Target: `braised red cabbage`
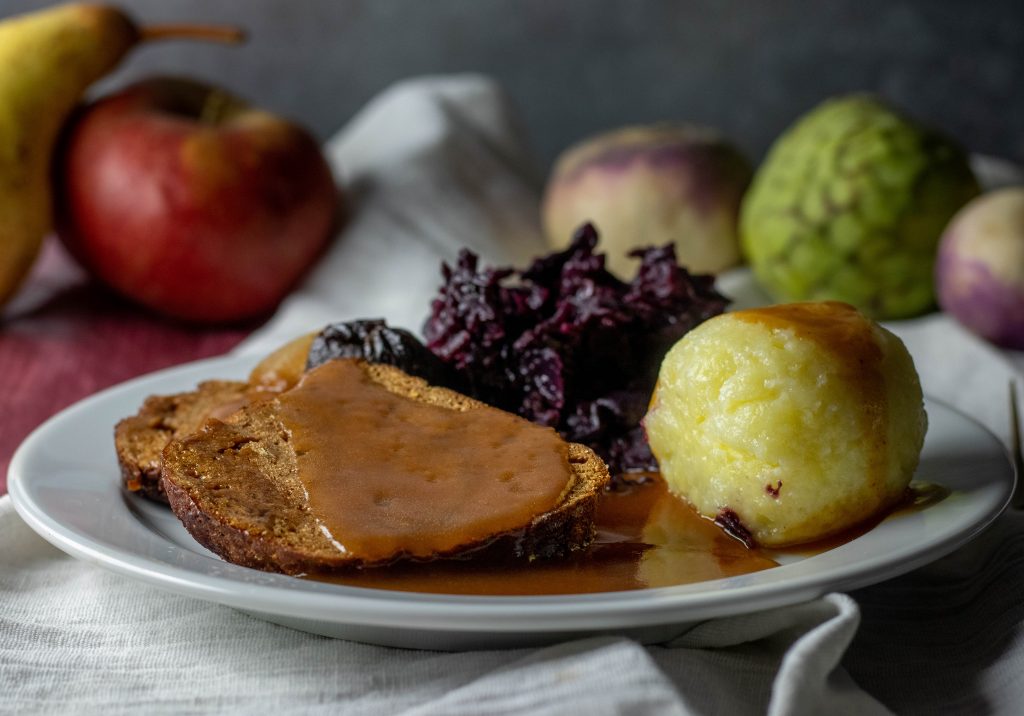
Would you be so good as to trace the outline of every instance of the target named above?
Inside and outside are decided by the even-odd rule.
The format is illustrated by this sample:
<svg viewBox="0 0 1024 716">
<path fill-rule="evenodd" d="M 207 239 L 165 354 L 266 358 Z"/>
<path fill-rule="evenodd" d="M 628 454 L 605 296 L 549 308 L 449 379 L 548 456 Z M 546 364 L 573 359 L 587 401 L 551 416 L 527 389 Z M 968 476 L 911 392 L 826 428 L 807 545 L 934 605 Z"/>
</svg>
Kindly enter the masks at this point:
<svg viewBox="0 0 1024 716">
<path fill-rule="evenodd" d="M 454 266 L 442 265 L 443 283 L 424 328 L 428 348 L 461 376 L 464 387 L 474 397 L 558 430 L 566 439 L 589 445 L 609 463 L 612 473 L 656 469 L 638 421 L 644 416 L 664 353 L 689 329 L 723 311 L 728 301 L 714 289 L 714 276 L 691 274 L 677 263 L 673 246 L 639 249 L 630 254 L 639 260 L 637 275 L 625 283 L 605 269 L 605 255 L 595 252 L 599 235 L 589 223 L 578 229 L 568 249 L 537 259 L 525 270 L 480 267 L 477 255 L 463 249 Z"/>
</svg>

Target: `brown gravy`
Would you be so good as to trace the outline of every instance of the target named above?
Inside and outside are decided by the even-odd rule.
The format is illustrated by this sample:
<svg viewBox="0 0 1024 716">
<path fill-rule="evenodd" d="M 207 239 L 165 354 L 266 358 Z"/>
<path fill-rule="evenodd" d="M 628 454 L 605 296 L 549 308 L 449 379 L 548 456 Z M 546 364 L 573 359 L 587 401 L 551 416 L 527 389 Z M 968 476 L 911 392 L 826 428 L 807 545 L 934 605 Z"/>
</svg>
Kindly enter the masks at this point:
<svg viewBox="0 0 1024 716">
<path fill-rule="evenodd" d="M 598 507 L 596 540 L 588 549 L 567 558 L 532 562 L 442 561 L 398 564 L 384 568 L 368 569 L 330 575 L 308 575 L 314 579 L 358 587 L 429 593 L 482 595 L 552 595 L 623 591 L 690 583 L 754 572 L 778 565 L 758 550 L 751 550 L 696 513 L 682 501 L 669 494 L 659 476 L 646 481 L 630 483 L 618 490 L 604 493 Z"/>
<path fill-rule="evenodd" d="M 485 541 L 493 535 L 516 532 L 559 505 L 575 477 L 568 458 L 568 446 L 552 428 L 541 427 L 511 414 L 485 406 L 462 411 L 400 396 L 371 379 L 358 362 L 334 359 L 307 373 L 296 388 L 279 395 L 279 416 L 288 429 L 297 460 L 298 476 L 306 492 L 309 508 L 336 549 L 369 562 L 389 560 L 398 555 L 426 559 Z"/>
<path fill-rule="evenodd" d="M 590 548 L 567 558 L 533 562 L 444 561 L 396 564 L 391 567 L 359 570 L 338 574 L 306 575 L 312 579 L 351 586 L 409 592 L 472 595 L 560 595 L 623 591 L 680 585 L 750 573 L 778 566 L 768 553 L 757 549 L 750 550 L 668 492 L 660 476 L 653 475 L 603 495 L 596 518 L 598 533 Z M 889 516 L 923 508 L 948 496 L 948 489 L 923 483 L 913 484 L 906 499 L 893 511 L 827 540 L 775 552 L 810 556 L 829 550 L 865 534 Z"/>
</svg>

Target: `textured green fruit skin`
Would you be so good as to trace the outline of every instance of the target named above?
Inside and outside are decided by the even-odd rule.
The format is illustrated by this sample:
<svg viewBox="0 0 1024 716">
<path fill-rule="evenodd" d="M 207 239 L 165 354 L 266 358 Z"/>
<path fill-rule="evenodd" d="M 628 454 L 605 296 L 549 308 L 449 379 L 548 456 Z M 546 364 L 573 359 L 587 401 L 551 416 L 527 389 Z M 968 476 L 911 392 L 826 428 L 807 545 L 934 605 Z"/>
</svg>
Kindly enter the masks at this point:
<svg viewBox="0 0 1024 716">
<path fill-rule="evenodd" d="M 759 282 L 780 301 L 839 300 L 853 304 L 875 319 L 904 318 L 922 313 L 934 305 L 933 269 L 939 236 L 953 214 L 980 191 L 963 151 L 945 137 L 918 125 L 870 97 L 858 95 L 829 100 L 810 112 L 776 141 L 755 177 L 741 208 L 741 246 Z"/>
</svg>

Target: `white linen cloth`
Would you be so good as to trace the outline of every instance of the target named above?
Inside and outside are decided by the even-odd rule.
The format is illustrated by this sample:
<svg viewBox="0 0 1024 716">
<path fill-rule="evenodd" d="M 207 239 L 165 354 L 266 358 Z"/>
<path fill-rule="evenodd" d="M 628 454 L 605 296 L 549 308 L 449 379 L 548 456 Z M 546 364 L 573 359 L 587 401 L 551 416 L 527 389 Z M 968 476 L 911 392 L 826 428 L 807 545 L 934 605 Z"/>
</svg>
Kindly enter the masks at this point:
<svg viewBox="0 0 1024 716">
<path fill-rule="evenodd" d="M 212 603 L 172 595 L 65 556 L 38 537 L 19 519 L 7 497 L 0 499 L 0 713 L 126 713 L 567 714 L 732 714 L 1019 713 L 1024 700 L 1024 519 L 1012 512 L 967 548 L 909 575 L 848 595 L 833 594 L 804 605 L 701 623 L 671 643 L 645 647 L 624 638 L 590 638 L 542 649 L 453 653 L 407 651 L 328 639 L 265 623 Z M 459 246 L 471 246 L 489 262 L 520 264 L 544 249 L 536 227 L 537 183 L 501 92 L 485 77 L 462 76 L 405 81 L 376 98 L 326 149 L 349 192 L 352 218 L 325 259 L 267 325 L 239 349 L 262 352 L 331 320 L 377 316 L 417 330 L 439 281 L 438 260 L 453 259 Z M 927 392 L 970 412 L 1007 441 L 1007 384 L 1017 373 L 1008 355 L 984 345 L 940 315 L 895 325 L 917 359 Z M 741 271 L 725 277 L 724 286 L 750 302 L 749 282 Z"/>
</svg>

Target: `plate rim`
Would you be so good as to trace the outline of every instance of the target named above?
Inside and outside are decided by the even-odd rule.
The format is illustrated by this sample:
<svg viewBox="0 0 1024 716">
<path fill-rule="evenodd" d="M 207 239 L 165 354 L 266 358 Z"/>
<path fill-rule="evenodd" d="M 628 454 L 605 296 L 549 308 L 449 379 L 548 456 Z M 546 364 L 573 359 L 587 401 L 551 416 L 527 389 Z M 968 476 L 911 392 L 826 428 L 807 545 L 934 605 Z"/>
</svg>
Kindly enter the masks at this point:
<svg viewBox="0 0 1024 716">
<path fill-rule="evenodd" d="M 267 583 L 251 583 L 224 576 L 203 574 L 184 567 L 161 563 L 124 547 L 105 544 L 57 521 L 38 503 L 28 486 L 27 465 L 37 445 L 62 424 L 125 394 L 146 391 L 151 383 L 180 382 L 182 387 L 164 386 L 158 392 L 189 388 L 185 380 L 194 375 L 209 378 L 219 368 L 232 375 L 250 369 L 261 356 L 227 354 L 157 370 L 110 387 L 74 403 L 42 423 L 19 446 L 10 460 L 7 486 L 16 511 L 34 531 L 62 551 L 109 570 L 182 595 L 270 615 L 322 620 L 334 624 L 460 632 L 548 632 L 639 627 L 686 622 L 758 611 L 810 600 L 832 591 L 846 591 L 895 577 L 942 557 L 980 534 L 1007 508 L 1018 479 L 1005 446 L 987 427 L 941 400 L 926 396 L 925 401 L 980 429 L 998 447 L 1009 479 L 1000 480 L 1001 493 L 971 525 L 929 543 L 901 552 L 871 567 L 848 565 L 826 580 L 815 573 L 763 583 L 735 585 L 740 576 L 687 585 L 595 594 L 540 596 L 481 596 L 399 592 L 319 583 L 259 572 Z M 224 562 L 226 574 L 246 568 Z M 112 492 L 124 494 L 118 481 L 111 479 Z M 126 506 L 127 518 L 144 528 Z M 768 571 L 786 570 L 786 564 Z M 727 590 L 719 586 L 732 582 Z"/>
</svg>

